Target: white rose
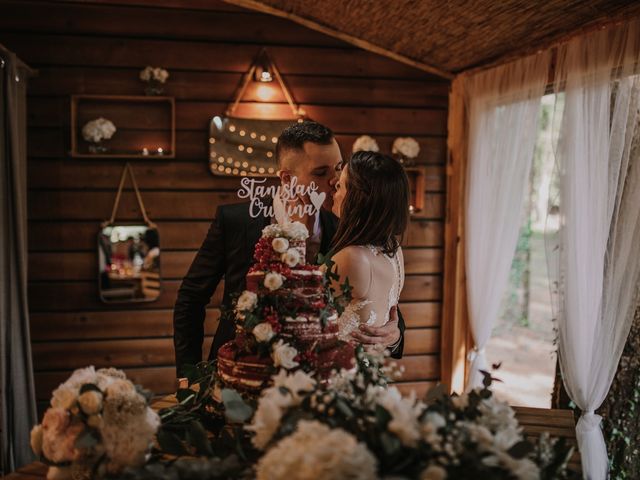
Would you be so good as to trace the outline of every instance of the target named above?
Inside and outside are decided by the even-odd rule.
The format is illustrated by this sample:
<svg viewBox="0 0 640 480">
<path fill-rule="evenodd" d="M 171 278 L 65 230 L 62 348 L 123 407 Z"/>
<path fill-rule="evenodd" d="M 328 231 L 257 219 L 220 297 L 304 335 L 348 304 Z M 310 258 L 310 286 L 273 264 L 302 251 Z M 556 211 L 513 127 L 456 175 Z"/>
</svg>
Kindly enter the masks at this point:
<svg viewBox="0 0 640 480">
<path fill-rule="evenodd" d="M 30 437 L 30 444 L 32 449 L 36 456 L 40 456 L 42 452 L 43 438 L 43 431 L 41 425 L 37 425 L 31 430 Z"/>
<path fill-rule="evenodd" d="M 87 391 L 81 394 L 78 399 L 78 402 L 83 412 L 88 415 L 92 415 L 96 414 L 100 412 L 102 408 L 102 394 L 94 390 L 90 390 L 92 391 Z"/>
<path fill-rule="evenodd" d="M 140 79 L 143 81 L 149 81 L 151 78 L 151 67 L 148 66 L 140 72 Z"/>
<path fill-rule="evenodd" d="M 281 260 L 290 267 L 294 267 L 300 263 L 301 256 L 298 250 L 292 248 L 282 254 Z"/>
<path fill-rule="evenodd" d="M 403 444 L 409 446 L 414 446 L 420 437 L 420 432 L 418 418 L 422 412 L 424 405 L 420 402 L 416 401 L 414 393 L 407 397 L 403 397 L 395 387 L 391 387 L 382 392 L 378 398 L 378 403 L 385 408 L 392 418 L 388 425 L 389 430 L 397 435 Z"/>
<path fill-rule="evenodd" d="M 392 154 L 400 154 L 405 157 L 411 159 L 417 157 L 420 151 L 420 147 L 418 142 L 414 138 L 410 137 L 399 137 L 395 139 L 392 148 Z"/>
<path fill-rule="evenodd" d="M 270 272 L 265 275 L 264 282 L 264 286 L 270 290 L 274 291 L 280 288 L 283 284 L 284 278 L 280 273 Z"/>
<path fill-rule="evenodd" d="M 445 469 L 439 466 L 433 465 L 427 468 L 421 473 L 420 480 L 443 480 L 447 478 L 447 473 Z"/>
<path fill-rule="evenodd" d="M 282 231 L 289 239 L 294 240 L 306 240 L 309 235 L 308 230 L 304 224 L 297 221 L 288 223 L 282 226 Z"/>
<path fill-rule="evenodd" d="M 281 366 L 286 369 L 290 369 L 298 366 L 300 364 L 294 360 L 298 353 L 296 349 L 283 341 L 284 340 L 280 340 L 275 344 L 273 345 L 272 356 L 274 363 L 275 367 Z"/>
<path fill-rule="evenodd" d="M 379 147 L 375 139 L 367 135 L 364 135 L 357 138 L 353 145 L 352 149 L 353 153 L 360 151 L 370 151 L 377 152 L 379 151 Z"/>
<path fill-rule="evenodd" d="M 236 306 L 236 311 L 249 311 L 256 307 L 258 297 L 256 293 L 246 290 L 245 290 L 238 299 Z"/>
<path fill-rule="evenodd" d="M 268 342 L 274 335 L 272 327 L 268 322 L 264 322 L 257 325 L 253 328 L 252 332 L 256 339 L 260 342 Z"/>
<path fill-rule="evenodd" d="M 285 238 L 281 237 L 277 237 L 272 240 L 272 246 L 275 251 L 279 253 L 282 253 L 286 252 L 289 247 L 289 241 Z"/>
</svg>

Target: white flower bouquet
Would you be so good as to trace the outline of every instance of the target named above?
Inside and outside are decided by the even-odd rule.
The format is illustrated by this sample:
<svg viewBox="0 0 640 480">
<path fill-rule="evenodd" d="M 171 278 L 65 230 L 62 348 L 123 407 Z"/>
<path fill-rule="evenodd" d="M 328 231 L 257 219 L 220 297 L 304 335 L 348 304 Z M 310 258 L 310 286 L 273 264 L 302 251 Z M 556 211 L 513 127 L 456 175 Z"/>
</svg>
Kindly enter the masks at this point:
<svg viewBox="0 0 640 480">
<path fill-rule="evenodd" d="M 148 66 L 141 70 L 139 76 L 140 80 L 146 83 L 145 93 L 148 95 L 159 95 L 163 93 L 163 86 L 169 77 L 168 71 L 159 67 Z"/>
<path fill-rule="evenodd" d="M 420 151 L 420 147 L 418 142 L 414 138 L 410 137 L 399 137 L 394 140 L 392 147 L 392 154 L 401 156 L 407 159 L 412 160 L 418 157 Z"/>
<path fill-rule="evenodd" d="M 158 67 L 148 66 L 141 70 L 139 76 L 141 81 L 148 82 L 156 81 L 163 84 L 164 84 L 169 77 L 168 71 L 162 68 Z"/>
<path fill-rule="evenodd" d="M 379 147 L 375 139 L 370 136 L 366 135 L 361 135 L 363 136 L 358 137 L 354 143 L 352 147 L 352 152 L 355 153 L 359 151 L 370 151 L 377 152 L 379 151 Z"/>
<path fill-rule="evenodd" d="M 46 478 L 59 480 L 75 478 L 94 478 L 121 473 L 126 467 L 138 467 L 145 463 L 160 422 L 158 415 L 148 406 L 148 399 L 144 392 L 127 379 L 123 372 L 115 369 L 101 369 L 96 371 L 93 366 L 75 371 L 70 378 L 53 392 L 50 408 L 45 412 L 42 423 L 34 427 L 31 433 L 31 447 L 50 467 Z"/>
<path fill-rule="evenodd" d="M 90 121 L 85 124 L 82 129 L 82 135 L 84 140 L 91 143 L 90 150 L 95 153 L 106 150 L 99 144 L 104 140 L 111 139 L 117 130 L 114 124 L 109 120 L 101 117 Z"/>
</svg>

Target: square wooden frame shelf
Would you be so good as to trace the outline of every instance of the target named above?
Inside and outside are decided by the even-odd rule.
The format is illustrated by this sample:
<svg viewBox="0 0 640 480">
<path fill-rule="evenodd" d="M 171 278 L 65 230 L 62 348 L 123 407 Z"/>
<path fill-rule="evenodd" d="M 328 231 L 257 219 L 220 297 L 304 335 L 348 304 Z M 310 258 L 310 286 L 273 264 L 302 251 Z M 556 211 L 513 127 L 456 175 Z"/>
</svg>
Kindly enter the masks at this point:
<svg viewBox="0 0 640 480">
<path fill-rule="evenodd" d="M 75 158 L 109 158 L 148 159 L 174 159 L 176 154 L 175 101 L 174 97 L 162 96 L 139 96 L 82 94 L 71 96 L 71 146 L 70 157 Z M 88 151 L 88 143 L 82 138 L 81 131 L 85 123 L 101 116 L 112 120 L 118 129 L 113 138 L 107 142 L 118 145 L 113 150 L 102 153 L 92 153 Z M 143 154 L 143 147 L 149 151 L 148 155 Z M 155 153 L 162 147 L 163 154 Z"/>
</svg>

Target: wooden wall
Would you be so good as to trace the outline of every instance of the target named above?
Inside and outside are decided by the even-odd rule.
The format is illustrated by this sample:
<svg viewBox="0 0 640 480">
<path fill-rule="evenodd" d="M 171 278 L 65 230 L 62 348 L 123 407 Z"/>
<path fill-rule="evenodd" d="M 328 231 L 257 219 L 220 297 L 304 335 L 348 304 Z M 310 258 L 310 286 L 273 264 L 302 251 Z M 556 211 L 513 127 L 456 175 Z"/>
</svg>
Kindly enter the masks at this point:
<svg viewBox="0 0 640 480">
<path fill-rule="evenodd" d="M 421 392 L 439 378 L 443 227 L 445 196 L 444 170 L 448 83 L 407 66 L 358 49 L 285 20 L 251 12 L 212 1 L 174 0 L 168 2 L 134 1 L 0 1 L 0 41 L 40 73 L 30 81 L 28 107 L 29 296 L 38 400 L 47 400 L 51 390 L 75 368 L 90 365 L 123 367 L 132 378 L 159 394 L 173 391 L 175 378 L 172 338 L 172 309 L 179 284 L 207 230 L 217 204 L 234 201 L 238 181 L 216 179 L 207 171 L 207 125 L 211 116 L 222 113 L 237 84 L 259 47 L 266 45 L 308 116 L 333 128 L 346 155 L 357 135 L 373 135 L 387 153 L 394 137 L 412 135 L 421 142 L 420 162 L 428 168 L 426 200 L 429 219 L 411 221 L 405 253 L 407 277 L 401 304 L 409 329 L 406 335 L 403 389 L 416 388 Z M 134 160 L 133 164 L 150 217 L 160 225 L 164 292 L 156 303 L 119 307 L 103 305 L 97 295 L 96 233 L 100 222 L 109 216 L 123 162 L 111 159 L 73 159 L 69 157 L 69 96 L 74 93 L 141 94 L 138 71 L 147 64 L 168 68 L 171 75 L 165 93 L 176 98 L 177 159 Z M 217 324 L 219 291 L 208 308 L 205 353 Z M 120 211 L 119 218 L 140 218 L 131 193 L 127 193 Z M 256 100 L 250 90 L 248 100 Z"/>
</svg>

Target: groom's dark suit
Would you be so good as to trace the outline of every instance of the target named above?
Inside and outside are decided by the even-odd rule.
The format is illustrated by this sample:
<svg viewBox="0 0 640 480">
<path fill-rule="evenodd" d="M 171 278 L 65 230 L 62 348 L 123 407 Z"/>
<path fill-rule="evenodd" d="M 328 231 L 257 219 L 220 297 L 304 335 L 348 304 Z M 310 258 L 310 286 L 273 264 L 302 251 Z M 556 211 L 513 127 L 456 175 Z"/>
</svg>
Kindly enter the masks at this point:
<svg viewBox="0 0 640 480">
<path fill-rule="evenodd" d="M 219 207 L 205 239 L 179 289 L 174 311 L 174 342 L 178 377 L 184 376 L 184 365 L 201 362 L 204 333 L 205 309 L 221 279 L 225 279 L 222 307 L 230 307 L 232 293 L 241 293 L 245 288 L 246 275 L 253 261 L 254 248 L 261 235 L 262 229 L 270 223 L 271 219 L 264 217 L 252 218 L 249 214 L 249 202 L 236 204 L 224 205 Z M 321 209 L 320 213 L 321 235 L 320 253 L 326 254 L 329 250 L 332 239 L 336 231 L 338 219 L 331 213 Z M 214 360 L 221 345 L 235 337 L 235 326 L 230 318 L 221 318 L 208 358 Z M 403 337 L 391 356 L 401 358 L 403 347 Z M 402 337 L 404 333 L 404 321 L 399 313 L 399 327 Z"/>
</svg>

